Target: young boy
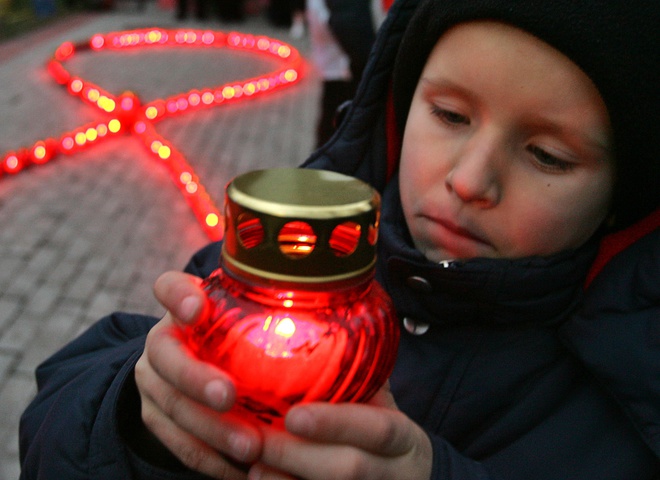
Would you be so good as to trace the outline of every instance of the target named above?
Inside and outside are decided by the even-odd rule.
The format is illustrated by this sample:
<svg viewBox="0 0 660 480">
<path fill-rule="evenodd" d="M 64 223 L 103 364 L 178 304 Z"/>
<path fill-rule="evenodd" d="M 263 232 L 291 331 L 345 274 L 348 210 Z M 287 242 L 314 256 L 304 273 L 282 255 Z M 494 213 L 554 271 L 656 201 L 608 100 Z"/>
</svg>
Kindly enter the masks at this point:
<svg viewBox="0 0 660 480">
<path fill-rule="evenodd" d="M 395 4 L 380 34 L 355 103 L 334 139 L 311 157 L 306 166 L 349 173 L 370 182 L 384 193 L 377 276 L 394 300 L 403 328 L 398 360 L 390 383 L 368 404 L 306 404 L 290 410 L 285 432 L 245 424 L 231 413 L 234 392 L 229 377 L 193 358 L 173 334 L 175 324 L 193 323 L 205 312 L 199 277 L 173 272 L 160 277 L 154 292 L 169 312 L 159 321 L 118 314 L 103 321 L 39 368 L 40 392 L 22 419 L 21 452 L 24 478 L 201 478 L 195 472 L 226 479 L 593 479 L 656 479 L 660 474 L 660 255 L 657 119 L 657 4 L 650 2 L 509 2 L 502 0 L 402 1 Z M 217 265 L 219 246 L 215 243 L 194 257 L 187 271 L 203 278 Z M 603 267 L 594 261 L 600 247 L 619 252 Z"/>
</svg>

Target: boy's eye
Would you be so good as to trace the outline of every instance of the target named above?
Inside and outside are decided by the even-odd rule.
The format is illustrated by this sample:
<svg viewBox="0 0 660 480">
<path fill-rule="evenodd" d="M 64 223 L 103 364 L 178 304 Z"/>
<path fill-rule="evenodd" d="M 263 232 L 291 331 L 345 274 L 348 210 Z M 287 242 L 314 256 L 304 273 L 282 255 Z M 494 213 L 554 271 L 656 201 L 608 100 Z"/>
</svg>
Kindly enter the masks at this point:
<svg viewBox="0 0 660 480">
<path fill-rule="evenodd" d="M 445 123 L 452 126 L 461 125 L 470 125 L 470 119 L 465 116 L 455 112 L 441 108 L 435 105 L 431 106 L 431 113 Z"/>
<path fill-rule="evenodd" d="M 574 163 L 563 160 L 551 154 L 539 147 L 534 145 L 531 145 L 526 148 L 535 158 L 537 162 L 544 170 L 552 172 L 564 172 L 569 171 L 574 167 Z"/>
</svg>

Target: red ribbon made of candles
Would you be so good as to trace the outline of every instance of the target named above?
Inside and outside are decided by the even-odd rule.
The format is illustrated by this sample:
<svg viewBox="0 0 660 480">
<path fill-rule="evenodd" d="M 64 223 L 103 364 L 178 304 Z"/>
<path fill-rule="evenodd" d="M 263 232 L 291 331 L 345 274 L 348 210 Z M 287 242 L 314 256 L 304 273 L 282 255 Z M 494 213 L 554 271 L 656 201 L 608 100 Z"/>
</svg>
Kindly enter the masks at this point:
<svg viewBox="0 0 660 480">
<path fill-rule="evenodd" d="M 173 180 L 184 195 L 201 226 L 211 240 L 221 239 L 224 231 L 224 220 L 221 212 L 215 204 L 182 154 L 169 142 L 155 131 L 155 123 L 165 118 L 255 97 L 276 89 L 291 85 L 300 80 L 302 61 L 296 49 L 278 40 L 263 36 L 234 32 L 226 33 L 215 31 L 151 28 L 94 35 L 89 41 L 78 43 L 66 42 L 61 44 L 47 64 L 48 71 L 56 82 L 66 87 L 69 93 L 107 114 L 107 120 L 83 125 L 56 138 L 36 141 L 32 146 L 9 152 L 1 157 L 0 172 L 15 174 L 30 166 L 44 164 L 62 154 L 70 154 L 120 134 L 129 134 L 137 136 L 157 160 L 168 168 Z M 226 48 L 267 54 L 285 62 L 281 68 L 268 74 L 210 88 L 196 89 L 164 99 L 158 99 L 142 105 L 136 94 L 130 91 L 115 96 L 91 82 L 71 74 L 62 64 L 77 52 L 152 47 L 183 47 Z"/>
</svg>

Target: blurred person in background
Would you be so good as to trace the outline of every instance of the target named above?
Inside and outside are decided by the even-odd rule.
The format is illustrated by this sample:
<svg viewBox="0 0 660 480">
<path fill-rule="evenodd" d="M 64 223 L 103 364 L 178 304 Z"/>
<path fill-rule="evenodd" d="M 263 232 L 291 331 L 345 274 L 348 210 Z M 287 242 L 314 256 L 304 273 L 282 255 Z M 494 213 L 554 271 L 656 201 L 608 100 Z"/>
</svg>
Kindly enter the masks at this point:
<svg viewBox="0 0 660 480">
<path fill-rule="evenodd" d="M 328 141 L 334 132 L 342 113 L 348 106 L 347 102 L 354 96 L 371 47 L 375 38 L 375 32 L 382 22 L 390 2 L 386 4 L 381 0 L 354 0 L 350 1 L 334 0 L 306 0 L 306 16 L 311 44 L 311 58 L 323 78 L 321 105 L 317 127 L 316 147 L 319 147 Z"/>
</svg>

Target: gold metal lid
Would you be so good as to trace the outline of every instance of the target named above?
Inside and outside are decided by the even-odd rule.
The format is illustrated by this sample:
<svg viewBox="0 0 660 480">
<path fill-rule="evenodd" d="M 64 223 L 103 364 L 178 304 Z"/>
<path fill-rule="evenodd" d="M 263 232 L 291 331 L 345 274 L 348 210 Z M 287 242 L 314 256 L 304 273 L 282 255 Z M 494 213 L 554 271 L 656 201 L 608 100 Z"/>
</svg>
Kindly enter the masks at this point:
<svg viewBox="0 0 660 480">
<path fill-rule="evenodd" d="M 223 261 L 231 268 L 266 279 L 295 282 L 323 282 L 344 280 L 361 275 L 373 269 L 375 264 L 377 233 L 380 209 L 380 195 L 371 186 L 355 178 L 330 171 L 294 168 L 276 168 L 249 172 L 233 179 L 226 188 L 225 205 L 226 227 L 223 249 Z"/>
</svg>

